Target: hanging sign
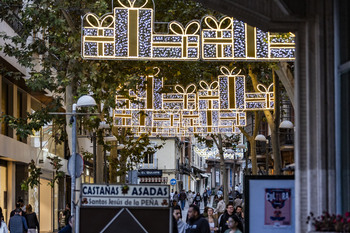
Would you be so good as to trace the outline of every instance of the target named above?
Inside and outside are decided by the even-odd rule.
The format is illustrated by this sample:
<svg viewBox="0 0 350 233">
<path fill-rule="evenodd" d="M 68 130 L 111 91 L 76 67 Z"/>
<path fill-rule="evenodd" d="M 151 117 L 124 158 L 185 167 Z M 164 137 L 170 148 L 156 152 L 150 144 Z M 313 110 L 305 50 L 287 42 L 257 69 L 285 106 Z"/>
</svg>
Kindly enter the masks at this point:
<svg viewBox="0 0 350 233">
<path fill-rule="evenodd" d="M 117 206 L 120 207 L 169 207 L 170 194 L 168 185 L 110 185 L 88 184 L 82 184 L 81 192 L 82 198 L 82 206 L 109 207 Z"/>
</svg>

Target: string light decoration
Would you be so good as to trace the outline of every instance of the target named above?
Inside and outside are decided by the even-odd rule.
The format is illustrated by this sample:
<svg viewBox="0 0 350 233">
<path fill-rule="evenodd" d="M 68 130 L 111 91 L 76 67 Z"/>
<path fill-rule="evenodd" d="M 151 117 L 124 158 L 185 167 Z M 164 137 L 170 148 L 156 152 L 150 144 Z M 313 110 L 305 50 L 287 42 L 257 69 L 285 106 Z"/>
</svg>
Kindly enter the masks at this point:
<svg viewBox="0 0 350 233">
<path fill-rule="evenodd" d="M 205 135 L 212 133 L 223 133 L 228 134 L 239 133 L 238 127 L 246 125 L 246 112 L 260 110 L 273 110 L 274 104 L 273 86 L 266 87 L 260 83 L 258 86 L 258 92 L 246 92 L 245 85 L 245 76 L 241 74 L 234 69 L 230 70 L 223 65 L 220 70 L 222 74 L 218 76 L 218 80 L 208 83 L 200 80 L 198 88 L 195 84 L 191 84 L 186 87 L 179 85 L 174 86 L 174 93 L 161 93 L 163 86 L 163 79 L 156 77 L 159 73 L 159 69 L 155 67 L 156 73 L 147 77 L 142 77 L 144 85 L 137 88 L 137 94 L 129 89 L 129 94 L 133 101 L 126 97 L 121 95 L 116 96 L 117 107 L 114 111 L 114 125 L 118 127 L 124 127 L 131 128 L 134 134 L 139 135 L 145 133 L 155 136 L 190 136 L 194 134 Z"/>
<path fill-rule="evenodd" d="M 154 6 L 150 7 L 148 0 L 127 0 L 125 5 L 122 0 L 117 0 L 120 6 L 113 9 L 113 12 L 105 15 L 100 18 L 92 13 L 87 13 L 82 19 L 82 58 L 87 59 L 141 60 L 224 60 L 228 61 L 235 60 L 254 60 L 258 61 L 269 60 L 294 60 L 295 56 L 295 35 L 290 32 L 288 38 L 279 35 L 275 33 L 264 32 L 257 28 L 248 25 L 231 17 L 224 17 L 218 20 L 212 16 L 206 16 L 200 21 L 196 20 L 192 20 L 185 26 L 176 21 L 168 23 L 169 34 L 161 34 L 154 32 Z"/>
<path fill-rule="evenodd" d="M 201 157 L 202 157 L 206 159 L 219 159 L 219 151 L 217 147 L 215 146 L 211 148 L 205 147 L 206 146 L 195 145 L 193 148 L 194 153 Z M 232 151 L 232 152 L 225 148 L 223 148 L 224 152 L 224 159 L 242 159 L 244 155 L 241 149 L 235 149 L 235 151 Z"/>
</svg>

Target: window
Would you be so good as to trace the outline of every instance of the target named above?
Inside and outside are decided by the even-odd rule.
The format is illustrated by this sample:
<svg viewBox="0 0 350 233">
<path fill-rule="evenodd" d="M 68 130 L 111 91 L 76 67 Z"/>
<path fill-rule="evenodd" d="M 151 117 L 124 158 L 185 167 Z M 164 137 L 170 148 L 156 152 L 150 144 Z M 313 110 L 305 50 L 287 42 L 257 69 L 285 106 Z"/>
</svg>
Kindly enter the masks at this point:
<svg viewBox="0 0 350 233">
<path fill-rule="evenodd" d="M 147 164 L 153 164 L 154 158 L 154 154 L 149 154 L 145 155 L 144 159 L 144 163 Z"/>
</svg>

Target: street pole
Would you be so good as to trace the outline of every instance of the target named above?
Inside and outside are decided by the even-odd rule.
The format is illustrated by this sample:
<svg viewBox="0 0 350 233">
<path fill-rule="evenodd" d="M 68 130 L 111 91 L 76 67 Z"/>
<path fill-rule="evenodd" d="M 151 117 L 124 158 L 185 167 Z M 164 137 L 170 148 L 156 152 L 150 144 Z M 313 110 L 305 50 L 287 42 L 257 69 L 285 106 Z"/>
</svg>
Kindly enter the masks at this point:
<svg viewBox="0 0 350 233">
<path fill-rule="evenodd" d="M 234 200 L 235 196 L 235 185 L 236 187 L 235 182 L 236 184 L 235 180 L 235 176 L 236 164 L 236 155 L 234 152 L 234 160 L 233 175 L 233 181 L 232 196 Z"/>
<path fill-rule="evenodd" d="M 76 109 L 77 105 L 75 104 L 73 104 L 72 109 L 72 116 L 73 120 L 72 125 L 72 156 L 71 160 L 73 169 L 73 171 L 71 175 L 71 215 L 73 219 L 72 233 L 78 233 L 76 230 L 76 226 L 79 224 L 76 224 L 77 220 L 78 219 L 74 219 L 74 217 L 76 214 L 75 209 L 76 211 L 75 204 L 75 190 L 76 168 Z"/>
<path fill-rule="evenodd" d="M 265 145 L 266 160 L 266 175 L 269 175 L 269 160 L 268 145 L 268 140 L 266 140 Z"/>
</svg>

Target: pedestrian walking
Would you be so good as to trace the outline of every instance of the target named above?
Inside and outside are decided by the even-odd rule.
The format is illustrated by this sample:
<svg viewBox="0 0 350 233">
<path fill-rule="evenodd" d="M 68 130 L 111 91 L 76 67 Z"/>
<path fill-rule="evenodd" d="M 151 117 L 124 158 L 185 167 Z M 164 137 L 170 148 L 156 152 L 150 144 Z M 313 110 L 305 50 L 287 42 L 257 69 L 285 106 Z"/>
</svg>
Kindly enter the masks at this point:
<svg viewBox="0 0 350 233">
<path fill-rule="evenodd" d="M 235 213 L 242 223 L 243 225 L 244 221 L 244 215 L 242 206 L 237 206 L 235 209 Z"/>
<path fill-rule="evenodd" d="M 208 195 L 207 190 L 204 190 L 203 196 L 204 206 L 206 207 L 208 203 Z"/>
<path fill-rule="evenodd" d="M 0 206 L 0 233 L 8 233 L 8 229 L 6 223 L 4 221 L 4 217 L 2 212 L 2 208 Z"/>
<path fill-rule="evenodd" d="M 14 214 L 15 215 L 11 217 L 9 221 L 9 229 L 11 233 L 23 233 L 28 231 L 28 227 L 25 218 L 20 214 L 22 213 L 21 209 L 15 209 Z"/>
<path fill-rule="evenodd" d="M 173 211 L 173 216 L 176 221 L 177 225 L 177 232 L 180 233 L 185 233 L 186 228 L 186 224 L 183 222 L 182 218 L 182 214 L 180 206 L 176 205 L 178 206 L 174 206 Z"/>
<path fill-rule="evenodd" d="M 217 195 L 215 195 L 213 199 L 212 208 L 213 206 L 214 210 L 216 209 L 219 201 L 219 199 Z"/>
<path fill-rule="evenodd" d="M 216 211 L 218 215 L 219 218 L 224 212 L 225 210 L 225 203 L 223 197 L 221 197 L 220 196 L 219 201 L 217 205 Z"/>
<path fill-rule="evenodd" d="M 227 225 L 228 223 L 228 229 L 223 233 L 243 233 L 243 226 L 242 224 L 236 215 L 232 215 L 234 216 L 229 217 L 227 223 L 228 221 Z"/>
<path fill-rule="evenodd" d="M 218 221 L 216 217 L 214 215 L 214 209 L 211 207 L 209 207 L 207 211 L 207 213 L 208 217 L 206 218 L 208 221 L 210 228 L 210 233 L 217 233 L 219 229 L 218 226 Z"/>
<path fill-rule="evenodd" d="M 185 233 L 210 233 L 210 229 L 208 221 L 201 215 L 200 214 L 199 206 L 191 204 L 188 210 L 188 222 L 187 224 Z"/>
<path fill-rule="evenodd" d="M 26 207 L 26 213 L 25 218 L 27 222 L 28 229 L 28 233 L 33 233 L 40 232 L 39 225 L 39 224 L 36 213 L 32 211 L 32 207 L 29 203 Z M 37 228 L 37 232 L 36 230 Z"/>
<path fill-rule="evenodd" d="M 179 197 L 179 199 L 181 203 L 181 209 L 184 210 L 185 205 L 187 197 L 187 196 L 184 189 L 180 192 Z"/>
<path fill-rule="evenodd" d="M 18 208 L 21 212 L 21 216 L 24 216 L 25 214 L 25 213 L 21 208 L 21 203 L 19 202 L 18 201 L 15 205 L 15 209 L 11 211 L 10 216 L 10 218 L 14 216 L 15 214 L 15 212 Z"/>
<path fill-rule="evenodd" d="M 220 232 L 223 233 L 228 229 L 229 229 L 228 224 L 228 219 L 234 215 L 237 216 L 234 214 L 234 210 L 233 203 L 228 203 L 226 207 L 226 210 L 223 215 L 219 217 L 219 224 Z"/>
<path fill-rule="evenodd" d="M 177 191 L 176 190 L 173 197 L 173 201 L 174 200 L 177 202 L 179 202 L 179 195 Z"/>
<path fill-rule="evenodd" d="M 189 207 L 192 203 L 193 205 L 193 199 L 194 195 L 190 189 L 187 195 L 188 205 Z"/>
<path fill-rule="evenodd" d="M 198 192 L 196 196 L 194 198 L 194 204 L 200 208 L 200 203 L 202 200 L 200 193 Z"/>
<path fill-rule="evenodd" d="M 239 194 L 234 201 L 234 207 L 236 210 L 237 206 L 242 206 L 243 200 L 242 201 L 242 196 L 243 195 Z"/>
<path fill-rule="evenodd" d="M 72 233 L 72 229 L 73 221 L 74 221 L 73 216 L 70 216 L 68 220 L 68 224 L 61 230 L 57 233 Z"/>
<path fill-rule="evenodd" d="M 65 225 L 68 225 L 70 216 L 71 216 L 71 212 L 70 205 L 71 204 L 67 203 L 65 209 L 63 213 L 63 215 L 65 218 Z"/>
</svg>

